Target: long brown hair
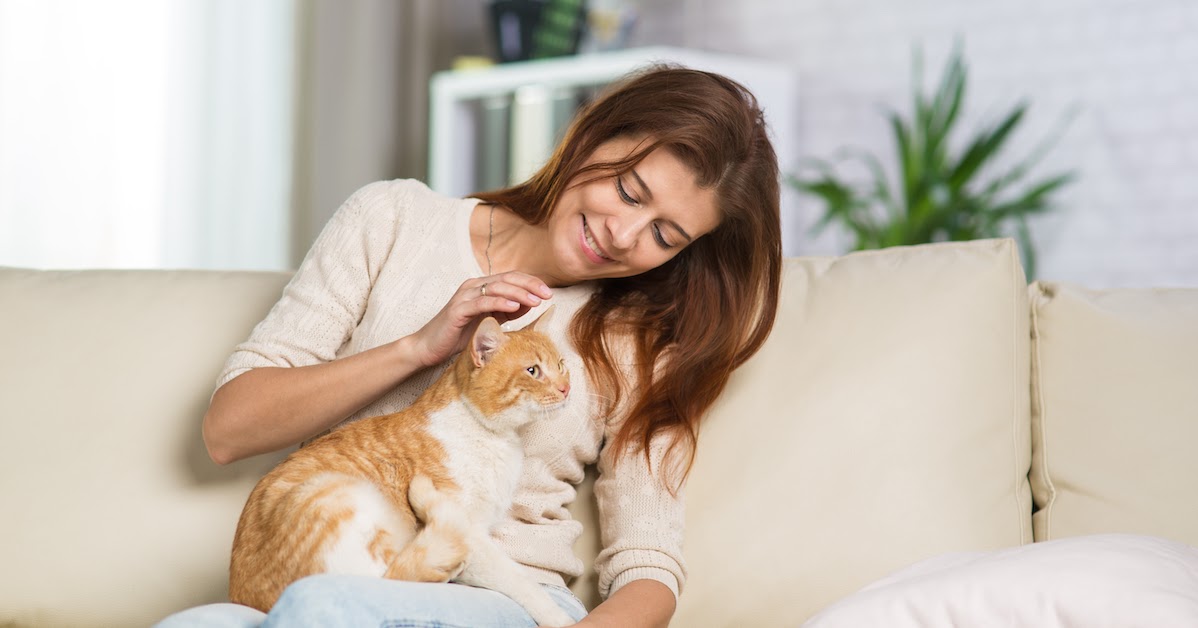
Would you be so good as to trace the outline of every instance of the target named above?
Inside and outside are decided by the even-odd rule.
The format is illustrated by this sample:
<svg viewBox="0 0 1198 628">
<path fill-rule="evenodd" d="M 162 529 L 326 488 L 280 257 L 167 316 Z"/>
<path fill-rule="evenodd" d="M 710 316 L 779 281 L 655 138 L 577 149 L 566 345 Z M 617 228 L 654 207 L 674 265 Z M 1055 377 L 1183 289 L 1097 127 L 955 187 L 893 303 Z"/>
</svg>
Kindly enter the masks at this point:
<svg viewBox="0 0 1198 628">
<path fill-rule="evenodd" d="M 722 392 L 732 372 L 759 349 L 773 326 L 778 297 L 782 258 L 777 160 L 756 98 L 740 84 L 717 74 L 669 66 L 655 66 L 628 77 L 582 110 L 548 162 L 526 182 L 509 188 L 475 195 L 483 201 L 507 206 L 531 224 L 545 223 L 565 188 L 591 179 L 624 174 L 656 148 L 668 150 L 694 172 L 699 186 L 714 190 L 721 221 L 716 229 L 698 239 L 665 264 L 637 276 L 599 280 L 597 289 L 571 322 L 571 336 L 598 387 L 612 394 L 607 411 L 627 407 L 610 451 L 642 451 L 650 461 L 649 443 L 660 433 L 672 436 L 663 477 L 676 490 L 692 467 L 700 420 Z M 586 164 L 598 146 L 617 137 L 649 138 L 636 153 L 616 162 Z M 616 366 L 612 348 L 631 346 L 636 367 L 634 385 L 624 380 Z"/>
</svg>

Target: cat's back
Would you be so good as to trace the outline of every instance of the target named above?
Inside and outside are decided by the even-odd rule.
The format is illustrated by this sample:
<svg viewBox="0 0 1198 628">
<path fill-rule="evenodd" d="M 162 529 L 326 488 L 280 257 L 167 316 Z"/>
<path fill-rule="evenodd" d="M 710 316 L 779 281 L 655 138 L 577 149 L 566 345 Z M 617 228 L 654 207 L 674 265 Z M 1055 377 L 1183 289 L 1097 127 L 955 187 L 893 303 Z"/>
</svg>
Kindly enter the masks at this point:
<svg viewBox="0 0 1198 628">
<path fill-rule="evenodd" d="M 440 439 L 429 430 L 431 412 L 437 409 L 424 404 L 417 404 L 399 412 L 360 420 L 336 428 L 295 451 L 262 480 L 267 483 L 282 481 L 301 481 L 317 474 L 334 473 L 356 476 L 389 487 L 402 488 L 417 471 L 435 478 L 444 476 L 443 468 L 444 447 Z"/>
</svg>

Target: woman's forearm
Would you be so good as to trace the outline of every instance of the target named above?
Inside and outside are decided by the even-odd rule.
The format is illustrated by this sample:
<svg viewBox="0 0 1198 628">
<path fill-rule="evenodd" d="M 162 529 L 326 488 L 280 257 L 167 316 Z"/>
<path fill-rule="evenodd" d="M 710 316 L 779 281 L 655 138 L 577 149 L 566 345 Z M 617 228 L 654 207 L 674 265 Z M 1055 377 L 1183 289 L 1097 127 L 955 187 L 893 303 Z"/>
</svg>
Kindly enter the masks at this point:
<svg viewBox="0 0 1198 628">
<path fill-rule="evenodd" d="M 413 355 L 407 338 L 328 363 L 292 368 L 272 367 L 251 370 L 226 383 L 217 390 L 203 420 L 203 437 L 210 457 L 219 464 L 225 464 L 255 455 L 282 449 L 323 432 L 378 398 L 423 367 Z"/>
<path fill-rule="evenodd" d="M 673 592 L 664 584 L 655 580 L 642 579 L 630 582 L 597 607 L 577 625 L 581 627 L 644 628 L 665 628 L 674 614 L 676 602 Z"/>
</svg>

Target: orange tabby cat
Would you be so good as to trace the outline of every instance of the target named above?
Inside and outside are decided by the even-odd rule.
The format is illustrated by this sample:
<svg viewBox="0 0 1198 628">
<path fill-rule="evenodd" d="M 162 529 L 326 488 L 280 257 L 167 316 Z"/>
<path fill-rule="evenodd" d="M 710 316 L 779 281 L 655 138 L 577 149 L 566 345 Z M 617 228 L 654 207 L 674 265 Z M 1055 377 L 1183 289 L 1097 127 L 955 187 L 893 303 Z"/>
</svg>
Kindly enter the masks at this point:
<svg viewBox="0 0 1198 628">
<path fill-rule="evenodd" d="M 504 333 L 493 318 L 484 319 L 458 360 L 408 408 L 398 413 L 365 419 L 337 429 L 292 454 L 258 483 L 245 505 L 235 536 L 230 572 L 230 600 L 268 612 L 287 585 L 307 575 L 322 573 L 359 574 L 418 581 L 454 581 L 500 591 L 524 606 L 541 626 L 572 625 L 572 619 L 491 540 L 490 527 L 508 512 L 520 475 L 524 451 L 517 429 L 563 404 L 569 392 L 569 376 L 551 339 L 534 329 L 553 307 L 522 331 Z"/>
</svg>

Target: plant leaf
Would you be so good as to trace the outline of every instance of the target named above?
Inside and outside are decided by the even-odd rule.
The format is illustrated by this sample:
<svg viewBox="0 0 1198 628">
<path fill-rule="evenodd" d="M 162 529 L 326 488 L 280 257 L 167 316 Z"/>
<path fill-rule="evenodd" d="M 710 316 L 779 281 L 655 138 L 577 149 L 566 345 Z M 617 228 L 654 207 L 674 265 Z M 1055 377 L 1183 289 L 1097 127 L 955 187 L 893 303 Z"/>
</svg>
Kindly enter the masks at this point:
<svg viewBox="0 0 1198 628">
<path fill-rule="evenodd" d="M 1064 113 L 1054 126 L 1051 132 L 1042 139 L 1025 158 L 1002 175 L 994 178 L 982 191 L 981 195 L 986 198 L 994 198 L 1001 194 L 1007 187 L 1021 180 L 1034 168 L 1059 140 L 1076 115 L 1078 109 L 1075 107 Z"/>
<path fill-rule="evenodd" d="M 961 190 L 979 169 L 996 155 L 1011 133 L 1019 124 L 1028 107 L 1024 104 L 1020 104 L 992 130 L 982 132 L 972 141 L 959 162 L 952 172 L 949 178 L 949 184 L 954 190 Z"/>
<path fill-rule="evenodd" d="M 1029 283 L 1035 280 L 1037 268 L 1037 257 L 1034 243 L 1031 237 L 1030 229 L 1025 216 L 1021 215 L 1016 219 L 1016 238 L 1019 243 L 1019 247 L 1025 272 L 1025 278 Z"/>
<path fill-rule="evenodd" d="M 905 207 L 909 209 L 912 203 L 912 197 L 917 181 L 920 177 L 919 160 L 915 157 L 911 141 L 911 133 L 907 126 L 897 112 L 889 111 L 888 117 L 895 143 L 897 160 L 899 165 L 901 186 Z"/>
<path fill-rule="evenodd" d="M 1035 260 L 1027 217 L 1053 208 L 1052 196 L 1075 178 L 1072 171 L 1040 179 L 1011 193 L 1016 183 L 1023 183 L 1066 127 L 1060 123 L 1052 134 L 1037 144 L 1033 153 L 997 175 L 987 174 L 1026 114 L 1029 105 L 1019 102 L 993 125 L 973 130 L 963 143 L 950 141 L 960 121 L 968 82 L 967 67 L 957 41 L 931 94 L 923 91 L 923 51 L 914 49 L 912 84 L 912 110 L 908 116 L 889 108 L 883 111 L 894 141 L 893 153 L 898 171 L 895 177 L 888 179 L 881 159 L 860 150 L 845 150 L 840 158 L 862 164 L 868 173 L 864 180 L 852 181 L 838 175 L 832 163 L 814 160 L 806 171 L 787 180 L 792 186 L 823 201 L 824 211 L 813 230 L 817 232 L 836 222 L 856 236 L 856 249 L 948 240 L 959 240 L 1015 234 L 1020 240 L 1026 268 L 1034 274 Z M 965 147 L 954 151 L 953 145 Z"/>
<path fill-rule="evenodd" d="M 1041 212 L 1048 208 L 1047 196 L 1063 186 L 1071 182 L 1075 177 L 1075 173 L 1064 173 L 1040 181 L 1034 184 L 1018 198 L 988 207 L 986 211 L 994 220 L 999 221 Z"/>
<path fill-rule="evenodd" d="M 964 95 L 966 83 L 966 73 L 958 42 L 953 49 L 934 97 L 926 124 L 925 136 L 926 134 L 925 157 L 930 161 L 942 161 L 947 150 L 947 138 L 956 120 Z"/>
</svg>

